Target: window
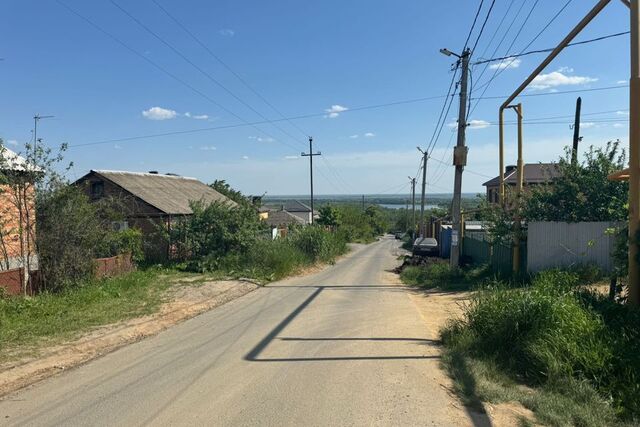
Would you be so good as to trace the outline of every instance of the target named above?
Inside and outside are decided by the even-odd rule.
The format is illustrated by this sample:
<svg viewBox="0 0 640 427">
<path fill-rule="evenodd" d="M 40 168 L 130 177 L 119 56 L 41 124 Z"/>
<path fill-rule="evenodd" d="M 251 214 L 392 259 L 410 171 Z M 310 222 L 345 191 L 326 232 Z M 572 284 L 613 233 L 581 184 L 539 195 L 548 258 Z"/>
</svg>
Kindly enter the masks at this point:
<svg viewBox="0 0 640 427">
<path fill-rule="evenodd" d="M 101 181 L 91 182 L 91 197 L 94 198 L 99 198 L 103 196 L 104 194 L 104 182 Z"/>
</svg>

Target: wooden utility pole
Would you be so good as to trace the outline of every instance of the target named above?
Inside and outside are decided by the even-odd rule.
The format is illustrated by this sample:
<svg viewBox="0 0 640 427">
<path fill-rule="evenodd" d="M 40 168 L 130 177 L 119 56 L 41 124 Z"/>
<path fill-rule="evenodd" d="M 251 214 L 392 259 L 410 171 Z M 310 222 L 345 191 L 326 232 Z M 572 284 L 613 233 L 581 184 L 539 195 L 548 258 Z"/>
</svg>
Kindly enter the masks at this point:
<svg viewBox="0 0 640 427">
<path fill-rule="evenodd" d="M 309 157 L 310 161 L 310 188 L 311 210 L 311 224 L 315 223 L 314 222 L 314 200 L 313 177 L 313 156 L 321 156 L 321 152 L 313 153 L 312 142 L 313 144 L 313 138 L 309 136 L 309 153 L 307 154 L 302 151 L 301 156 L 305 157 Z"/>
<path fill-rule="evenodd" d="M 469 63 L 471 52 L 468 48 L 462 54 L 460 58 L 461 62 L 462 73 L 460 85 L 460 98 L 458 122 L 457 144 L 454 150 L 454 156 L 453 163 L 455 166 L 454 191 L 452 205 L 452 221 L 453 223 L 451 241 L 450 265 L 453 269 L 459 266 L 460 251 L 461 221 L 461 202 L 462 176 L 467 156 L 468 149 L 465 144 L 466 135 L 467 95 L 467 86 Z"/>
<path fill-rule="evenodd" d="M 427 164 L 428 158 L 428 152 L 424 151 L 418 147 L 418 149 L 423 155 L 422 167 L 423 169 L 422 182 L 421 201 L 420 218 L 419 237 L 425 237 L 424 209 L 425 207 L 426 185 Z"/>
<path fill-rule="evenodd" d="M 578 97 L 576 103 L 575 119 L 573 129 L 574 130 L 573 139 L 572 155 L 571 160 L 572 164 L 576 164 L 577 162 L 578 146 L 581 139 L 580 134 L 580 122 L 581 106 L 582 100 L 581 102 L 581 97 Z"/>
</svg>

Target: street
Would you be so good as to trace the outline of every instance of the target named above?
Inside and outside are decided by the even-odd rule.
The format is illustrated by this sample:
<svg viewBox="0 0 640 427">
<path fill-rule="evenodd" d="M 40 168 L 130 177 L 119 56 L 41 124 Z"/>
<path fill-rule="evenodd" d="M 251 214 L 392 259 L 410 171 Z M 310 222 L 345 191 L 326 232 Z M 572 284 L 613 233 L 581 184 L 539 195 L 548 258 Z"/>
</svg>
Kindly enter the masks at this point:
<svg viewBox="0 0 640 427">
<path fill-rule="evenodd" d="M 4 398 L 0 403 L 0 425 L 233 425 L 310 426 L 333 425 L 466 425 L 464 410 L 452 405 L 452 397 L 434 380 L 439 363 L 437 346 L 427 332 L 427 324 L 403 286 L 393 283 L 389 270 L 398 265 L 399 243 L 390 237 L 376 243 L 358 247 L 343 259 L 317 273 L 274 283 L 174 327 L 156 336 L 128 346 L 87 364 Z"/>
</svg>

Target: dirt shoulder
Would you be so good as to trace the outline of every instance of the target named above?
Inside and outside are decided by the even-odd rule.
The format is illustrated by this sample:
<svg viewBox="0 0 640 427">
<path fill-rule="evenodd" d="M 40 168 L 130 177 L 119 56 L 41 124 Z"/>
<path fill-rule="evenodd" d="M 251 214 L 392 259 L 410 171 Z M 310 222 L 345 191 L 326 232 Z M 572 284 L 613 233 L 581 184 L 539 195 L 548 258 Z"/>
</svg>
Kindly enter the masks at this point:
<svg viewBox="0 0 640 427">
<path fill-rule="evenodd" d="M 244 295 L 258 288 L 256 284 L 246 281 L 208 281 L 197 277 L 177 281 L 167 292 L 166 301 L 156 313 L 96 328 L 77 339 L 39 350 L 36 356 L 19 359 L 0 365 L 0 396 L 14 391 L 92 360 L 126 345 L 156 334 L 180 322 L 212 309 Z"/>
<path fill-rule="evenodd" d="M 450 319 L 462 316 L 464 306 L 469 300 L 472 292 L 466 291 L 444 291 L 436 289 L 416 290 L 411 292 L 410 297 L 423 318 L 427 326 L 429 339 L 439 340 L 439 331 Z M 516 427 L 522 425 L 520 419 L 523 417 L 533 421 L 533 413 L 518 403 L 484 404 L 485 413 L 479 412 L 471 408 L 465 407 L 458 398 L 454 390 L 453 382 L 442 368 L 434 373 L 434 380 L 438 382 L 457 402 L 455 405 L 465 410 L 471 426 L 497 426 Z"/>
</svg>

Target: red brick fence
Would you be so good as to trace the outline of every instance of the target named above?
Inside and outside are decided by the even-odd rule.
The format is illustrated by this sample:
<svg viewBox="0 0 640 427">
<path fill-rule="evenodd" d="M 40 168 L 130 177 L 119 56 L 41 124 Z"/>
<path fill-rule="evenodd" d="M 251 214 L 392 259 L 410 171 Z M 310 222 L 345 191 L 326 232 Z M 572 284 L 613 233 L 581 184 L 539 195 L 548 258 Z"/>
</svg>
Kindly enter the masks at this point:
<svg viewBox="0 0 640 427">
<path fill-rule="evenodd" d="M 132 260 L 131 254 L 124 254 L 108 258 L 101 258 L 95 259 L 95 276 L 98 278 L 104 278 L 118 276 L 135 270 L 135 266 Z M 0 272 L 0 287 L 6 293 L 10 295 L 18 295 L 22 293 L 23 273 L 23 268 L 18 268 Z M 41 282 L 39 272 L 40 271 L 36 270 L 31 272 L 31 279 L 28 288 L 28 294 L 36 294 Z"/>
</svg>

